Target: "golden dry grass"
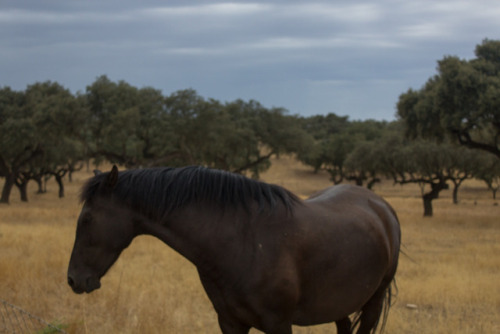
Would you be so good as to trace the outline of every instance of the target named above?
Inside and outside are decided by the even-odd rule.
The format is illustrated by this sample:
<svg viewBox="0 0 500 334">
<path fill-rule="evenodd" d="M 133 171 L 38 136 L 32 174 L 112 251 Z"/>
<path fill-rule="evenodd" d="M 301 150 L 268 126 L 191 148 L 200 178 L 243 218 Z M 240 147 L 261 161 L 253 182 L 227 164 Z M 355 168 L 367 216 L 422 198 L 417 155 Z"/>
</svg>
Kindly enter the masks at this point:
<svg viewBox="0 0 500 334">
<path fill-rule="evenodd" d="M 101 289 L 89 295 L 74 295 L 66 282 L 66 269 L 74 238 L 75 223 L 80 209 L 77 197 L 79 187 L 90 174 L 82 173 L 75 174 L 75 181 L 67 186 L 67 198 L 56 199 L 56 184 L 48 184 L 51 192 L 42 196 L 33 194 L 34 189 L 30 190 L 30 203 L 20 203 L 14 190 L 11 205 L 0 205 L 0 297 L 48 321 L 58 321 L 68 325 L 66 330 L 71 333 L 219 333 L 215 313 L 199 282 L 195 268 L 186 260 L 152 237 L 138 237 L 103 279 Z M 464 185 L 459 206 L 451 204 L 450 191 L 444 192 L 441 199 L 434 201 L 435 217 L 423 218 L 419 189 L 415 186 L 393 186 L 390 181 L 376 186 L 374 190 L 382 195 L 394 206 L 401 220 L 404 247 L 397 276 L 398 293 L 390 313 L 386 329 L 386 333 L 500 333 L 500 206 L 495 206 L 489 192 L 479 182 L 470 182 Z M 266 181 L 283 185 L 303 197 L 330 185 L 326 173 L 314 174 L 306 167 L 288 157 L 282 157 L 261 177 Z M 294 327 L 294 333 L 335 333 L 333 324 L 306 328 Z M 408 304 L 414 304 L 417 308 L 407 308 Z"/>
</svg>

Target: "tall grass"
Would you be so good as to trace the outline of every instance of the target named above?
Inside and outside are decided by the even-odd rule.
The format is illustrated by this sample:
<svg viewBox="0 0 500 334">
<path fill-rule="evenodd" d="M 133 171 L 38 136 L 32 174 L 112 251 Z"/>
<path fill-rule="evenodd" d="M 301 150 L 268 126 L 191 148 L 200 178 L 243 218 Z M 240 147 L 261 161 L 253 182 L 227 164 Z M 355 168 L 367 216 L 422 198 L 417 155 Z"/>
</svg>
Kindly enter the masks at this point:
<svg viewBox="0 0 500 334">
<path fill-rule="evenodd" d="M 73 333 L 219 333 L 215 313 L 199 282 L 195 268 L 187 261 L 159 241 L 151 237 L 138 237 L 102 280 L 102 288 L 88 295 L 75 295 L 66 284 L 66 270 L 74 238 L 75 224 L 80 208 L 77 197 L 81 183 L 91 175 L 83 172 L 75 175 L 74 182 L 66 186 L 67 198 L 57 199 L 56 184 L 49 184 L 49 194 L 34 196 L 35 189 L 30 189 L 30 203 L 20 203 L 13 194 L 11 205 L 0 205 L 0 297 L 47 321 L 67 324 L 66 332 Z M 434 203 L 436 216 L 424 219 L 418 186 L 393 186 L 389 181 L 376 186 L 374 190 L 382 195 L 394 206 L 401 220 L 403 236 L 403 251 L 397 276 L 398 293 L 391 310 L 386 329 L 386 333 L 500 333 L 500 293 L 500 207 L 495 205 L 489 194 L 480 183 L 470 182 L 465 185 L 458 205 L 452 204 L 450 190 Z M 262 176 L 265 181 L 281 184 L 303 197 L 330 185 L 327 174 L 314 174 L 307 168 L 287 156 L 273 162 L 273 167 Z M 295 333 L 332 333 L 335 327 L 331 324 L 306 328 L 294 328 Z"/>
</svg>

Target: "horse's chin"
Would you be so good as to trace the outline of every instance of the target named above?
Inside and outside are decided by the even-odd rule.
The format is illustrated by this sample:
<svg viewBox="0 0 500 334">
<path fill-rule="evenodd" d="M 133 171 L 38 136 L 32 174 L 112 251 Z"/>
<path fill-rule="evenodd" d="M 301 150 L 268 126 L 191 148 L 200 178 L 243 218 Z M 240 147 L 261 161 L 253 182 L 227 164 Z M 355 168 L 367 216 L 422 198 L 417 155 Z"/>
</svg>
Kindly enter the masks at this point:
<svg viewBox="0 0 500 334">
<path fill-rule="evenodd" d="M 101 285 L 100 281 L 97 279 L 88 278 L 86 282 L 85 286 L 71 286 L 74 293 L 78 294 L 89 293 L 93 292 L 93 291 L 98 289 L 102 286 Z"/>
<path fill-rule="evenodd" d="M 86 287 L 84 291 L 86 293 L 90 293 L 95 290 L 99 289 L 101 286 L 100 280 L 98 278 L 90 277 L 89 277 L 86 282 Z"/>
<path fill-rule="evenodd" d="M 82 294 L 86 291 L 84 289 L 80 288 L 74 288 L 72 287 L 73 292 L 76 294 Z"/>
</svg>

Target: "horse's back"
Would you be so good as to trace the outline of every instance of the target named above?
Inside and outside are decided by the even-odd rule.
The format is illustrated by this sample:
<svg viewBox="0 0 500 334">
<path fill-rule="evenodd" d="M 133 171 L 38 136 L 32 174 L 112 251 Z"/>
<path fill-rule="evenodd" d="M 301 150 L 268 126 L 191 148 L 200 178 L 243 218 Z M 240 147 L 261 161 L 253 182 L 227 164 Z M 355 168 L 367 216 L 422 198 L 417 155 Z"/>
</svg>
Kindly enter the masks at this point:
<svg viewBox="0 0 500 334">
<path fill-rule="evenodd" d="M 306 200 L 306 202 L 322 202 L 326 204 L 336 206 L 351 203 L 359 203 L 364 201 L 368 199 L 375 200 L 384 200 L 379 196 L 374 193 L 374 192 L 363 187 L 347 184 L 340 184 L 325 189 L 313 195 Z"/>
<path fill-rule="evenodd" d="M 330 187 L 317 194 L 314 195 L 305 201 L 311 208 L 323 216 L 329 216 L 332 218 L 326 223 L 338 225 L 342 228 L 347 228 L 351 224 L 356 224 L 372 233 L 378 233 L 383 237 L 391 255 L 399 255 L 400 233 L 400 225 L 396 214 L 393 208 L 381 197 L 370 190 L 363 187 L 345 184 Z"/>
<path fill-rule="evenodd" d="M 341 217 L 348 218 L 347 221 L 352 220 L 357 220 L 364 215 L 368 216 L 376 216 L 383 222 L 384 228 L 391 232 L 399 231 L 399 223 L 395 212 L 391 206 L 381 197 L 370 190 L 362 187 L 345 184 L 330 187 L 312 196 L 304 202 L 311 207 L 324 212 L 332 214 L 340 214 Z"/>
</svg>

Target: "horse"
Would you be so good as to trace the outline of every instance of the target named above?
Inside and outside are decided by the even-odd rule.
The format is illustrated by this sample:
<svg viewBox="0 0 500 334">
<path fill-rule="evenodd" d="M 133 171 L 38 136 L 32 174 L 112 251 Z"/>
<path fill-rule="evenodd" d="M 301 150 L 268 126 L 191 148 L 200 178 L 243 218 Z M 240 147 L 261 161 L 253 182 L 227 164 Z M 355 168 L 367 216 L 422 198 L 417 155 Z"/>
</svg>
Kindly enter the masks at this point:
<svg viewBox="0 0 500 334">
<path fill-rule="evenodd" d="M 292 334 L 292 325 L 305 326 L 335 322 L 338 333 L 347 334 L 357 330 L 358 334 L 375 333 L 382 317 L 382 330 L 390 307 L 391 289 L 397 268 L 401 235 L 397 214 L 386 201 L 369 190 L 355 185 L 336 185 L 303 200 L 282 187 L 262 182 L 237 174 L 196 166 L 176 168 L 153 168 L 119 171 L 114 165 L 110 172 L 101 173 L 89 179 L 82 188 L 81 199 L 83 205 L 77 223 L 75 240 L 68 267 L 68 283 L 75 293 L 89 293 L 101 287 L 100 280 L 134 238 L 139 235 L 151 235 L 158 238 L 190 261 L 196 266 L 202 285 L 214 307 L 222 333 L 248 333 L 251 328 L 272 334 Z"/>
</svg>

